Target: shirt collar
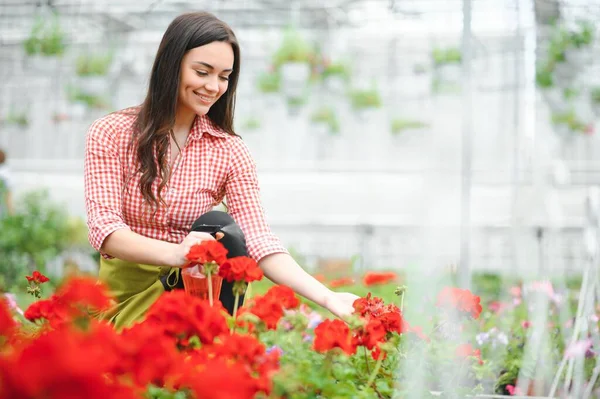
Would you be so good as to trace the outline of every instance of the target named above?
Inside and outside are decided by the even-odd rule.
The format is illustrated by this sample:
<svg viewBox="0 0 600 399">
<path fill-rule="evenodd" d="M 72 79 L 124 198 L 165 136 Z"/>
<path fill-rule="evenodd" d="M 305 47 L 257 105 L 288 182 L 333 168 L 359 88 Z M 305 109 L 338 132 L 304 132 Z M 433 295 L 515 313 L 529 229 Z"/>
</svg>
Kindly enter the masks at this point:
<svg viewBox="0 0 600 399">
<path fill-rule="evenodd" d="M 229 134 L 225 132 L 213 123 L 207 115 L 197 115 L 194 121 L 190 134 L 191 138 L 196 139 L 201 138 L 204 133 L 207 133 L 215 137 L 220 138 L 226 138 Z"/>
</svg>

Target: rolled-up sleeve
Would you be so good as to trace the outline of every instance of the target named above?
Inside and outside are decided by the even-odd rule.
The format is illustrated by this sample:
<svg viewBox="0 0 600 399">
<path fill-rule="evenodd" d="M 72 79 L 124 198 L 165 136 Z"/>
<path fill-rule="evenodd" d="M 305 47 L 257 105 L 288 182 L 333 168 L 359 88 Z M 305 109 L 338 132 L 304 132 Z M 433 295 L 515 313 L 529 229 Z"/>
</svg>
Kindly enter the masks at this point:
<svg viewBox="0 0 600 399">
<path fill-rule="evenodd" d="M 233 141 L 230 164 L 225 191 L 227 200 L 228 212 L 240 227 L 245 235 L 249 256 L 258 262 L 266 256 L 276 253 L 289 253 L 278 238 L 272 233 L 266 220 L 264 211 L 260 200 L 259 187 L 255 163 L 247 147 L 240 138 L 234 137 Z"/>
<path fill-rule="evenodd" d="M 119 229 L 130 229 L 123 221 L 122 212 L 122 172 L 117 141 L 115 135 L 115 129 L 107 119 L 98 119 L 90 126 L 86 138 L 84 169 L 85 203 L 86 207 L 88 230 L 88 238 L 91 245 L 102 254 L 103 258 L 111 258 L 111 256 L 101 251 L 102 244 L 110 234 Z"/>
</svg>

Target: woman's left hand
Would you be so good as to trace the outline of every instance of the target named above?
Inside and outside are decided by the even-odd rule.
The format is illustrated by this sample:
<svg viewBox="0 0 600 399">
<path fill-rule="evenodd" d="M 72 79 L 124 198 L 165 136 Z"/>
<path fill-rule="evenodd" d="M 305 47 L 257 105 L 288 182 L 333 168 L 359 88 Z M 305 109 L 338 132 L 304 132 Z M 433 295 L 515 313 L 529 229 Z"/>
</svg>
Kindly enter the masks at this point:
<svg viewBox="0 0 600 399">
<path fill-rule="evenodd" d="M 343 319 L 344 317 L 349 316 L 354 312 L 353 304 L 356 299 L 360 298 L 360 297 L 351 293 L 343 292 L 332 292 L 326 297 L 323 306 L 336 316 Z"/>
</svg>

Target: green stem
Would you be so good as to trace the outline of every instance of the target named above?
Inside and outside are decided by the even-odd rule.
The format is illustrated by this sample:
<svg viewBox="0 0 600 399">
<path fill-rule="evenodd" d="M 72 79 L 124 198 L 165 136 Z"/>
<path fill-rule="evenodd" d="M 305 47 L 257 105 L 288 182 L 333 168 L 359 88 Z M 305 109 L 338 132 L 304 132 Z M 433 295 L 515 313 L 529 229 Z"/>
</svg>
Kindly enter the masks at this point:
<svg viewBox="0 0 600 399">
<path fill-rule="evenodd" d="M 367 350 L 365 346 L 363 346 L 364 356 L 365 357 L 365 361 L 367 372 L 368 373 L 370 374 L 369 360 L 368 359 Z"/>
<path fill-rule="evenodd" d="M 405 293 L 404 290 L 401 295 L 401 299 L 400 306 L 401 314 L 403 311 L 403 305 Z"/>
<path fill-rule="evenodd" d="M 371 374 L 367 383 L 367 388 L 369 388 L 374 381 L 381 366 L 383 361 L 384 352 L 382 351 L 381 351 L 377 360 L 377 362 L 373 371 Z"/>
<path fill-rule="evenodd" d="M 213 295 L 212 290 L 213 292 L 212 285 L 212 279 L 210 271 L 209 270 L 206 274 L 206 276 L 208 284 L 209 302 L 210 306 L 213 306 Z"/>
<path fill-rule="evenodd" d="M 235 293 L 234 304 L 233 313 L 232 318 L 233 316 L 233 323 L 230 330 L 230 334 L 233 334 L 236 324 L 236 315 L 239 304 L 239 298 L 240 294 L 237 292 Z"/>
</svg>

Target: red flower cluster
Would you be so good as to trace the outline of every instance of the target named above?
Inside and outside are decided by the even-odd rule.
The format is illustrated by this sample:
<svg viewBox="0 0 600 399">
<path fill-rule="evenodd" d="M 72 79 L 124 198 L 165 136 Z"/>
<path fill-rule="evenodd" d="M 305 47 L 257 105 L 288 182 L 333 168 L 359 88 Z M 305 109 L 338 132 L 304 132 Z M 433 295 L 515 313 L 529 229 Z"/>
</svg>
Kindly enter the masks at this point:
<svg viewBox="0 0 600 399">
<path fill-rule="evenodd" d="M 240 315 L 247 313 L 255 314 L 265 325 L 267 329 L 276 329 L 279 321 L 284 314 L 284 309 L 293 309 L 298 307 L 300 302 L 291 288 L 282 285 L 278 285 L 269 289 L 265 295 L 256 297 L 246 306 L 240 308 Z"/>
<path fill-rule="evenodd" d="M 380 272 L 370 271 L 365 273 L 361 280 L 363 284 L 368 287 L 376 285 L 381 285 L 388 284 L 394 282 L 398 280 L 398 275 L 394 272 Z M 330 288 L 338 288 L 346 286 L 351 286 L 355 284 L 355 280 L 351 277 L 342 277 L 330 281 L 328 284 Z M 318 280 L 322 282 L 326 279 L 323 275 L 318 275 Z"/>
<path fill-rule="evenodd" d="M 372 297 L 370 292 L 366 297 L 357 299 L 353 305 L 356 313 L 365 320 L 365 324 L 357 331 L 355 340 L 356 344 L 364 346 L 370 350 L 375 350 L 371 353 L 376 360 L 379 356 L 379 344 L 390 338 L 392 333 L 400 334 L 404 332 L 405 326 L 400 309 L 396 305 L 392 304 L 386 305 L 381 298 Z"/>
<path fill-rule="evenodd" d="M 354 279 L 353 279 L 349 277 L 343 277 L 345 278 L 341 278 L 333 280 L 328 285 L 332 288 L 338 288 L 346 286 L 350 286 L 354 284 Z"/>
<path fill-rule="evenodd" d="M 202 265 L 214 262 L 218 265 L 223 264 L 227 259 L 227 250 L 219 241 L 213 240 L 202 241 L 200 244 L 192 246 L 186 257 L 189 263 L 185 267 L 189 267 L 197 265 Z"/>
<path fill-rule="evenodd" d="M 49 281 L 49 278 L 45 276 L 38 271 L 34 271 L 31 276 L 25 276 L 29 283 L 30 282 L 41 284 Z"/>
<path fill-rule="evenodd" d="M 355 313 L 362 318 L 362 325 L 352 330 L 341 320 L 326 320 L 315 328 L 315 339 L 313 345 L 313 349 L 320 352 L 324 352 L 336 348 L 340 348 L 347 354 L 354 354 L 358 346 L 362 346 L 372 351 L 372 355 L 376 360 L 380 355 L 380 344 L 385 342 L 395 333 L 399 334 L 403 332 L 403 322 L 400 309 L 393 304 L 385 305 L 381 298 L 372 298 L 370 293 L 364 298 L 359 298 L 354 303 Z"/>
<path fill-rule="evenodd" d="M 315 329 L 315 337 L 313 343 L 313 350 L 320 352 L 326 352 L 335 348 L 339 348 L 346 353 L 350 355 L 356 353 L 356 347 L 353 343 L 351 332 L 347 324 L 339 319 L 333 320 L 328 319 L 320 323 Z"/>
<path fill-rule="evenodd" d="M 455 351 L 455 355 L 460 358 L 466 359 L 472 357 L 476 358 L 479 364 L 483 364 L 483 360 L 481 358 L 481 351 L 478 349 L 474 350 L 471 344 L 466 343 L 468 344 L 463 344 L 458 346 Z"/>
<path fill-rule="evenodd" d="M 439 294 L 437 299 L 436 306 L 443 308 L 452 308 L 469 316 L 475 319 L 479 318 L 482 311 L 482 307 L 480 301 L 480 297 L 473 294 L 468 289 L 461 289 L 454 287 L 445 287 Z"/>
<path fill-rule="evenodd" d="M 0 297 L 0 344 L 1 342 L 1 336 L 10 336 L 13 330 L 17 325 L 11 314 L 11 312 L 7 301 L 4 297 Z"/>
<path fill-rule="evenodd" d="M 234 282 L 233 288 L 234 294 L 241 295 L 245 293 L 248 283 L 261 280 L 263 276 L 263 272 L 254 259 L 243 256 L 227 259 L 219 268 L 219 276 L 220 276 L 229 282 Z"/>
<path fill-rule="evenodd" d="M 392 272 L 367 272 L 363 278 L 363 284 L 368 287 L 375 285 L 381 285 L 389 283 L 395 281 L 398 277 L 396 273 Z"/>
<path fill-rule="evenodd" d="M 206 364 L 217 359 L 221 360 L 226 359 L 229 366 L 235 366 L 241 368 L 247 376 L 241 380 L 245 381 L 244 386 L 248 387 L 253 391 L 253 395 L 259 392 L 271 393 L 272 385 L 271 380 L 275 372 L 279 370 L 279 352 L 273 351 L 267 354 L 265 345 L 253 336 L 244 334 L 224 335 L 212 345 L 208 346 L 201 351 L 197 351 L 190 359 L 195 368 L 201 370 L 206 367 Z M 210 394 L 205 397 L 212 397 Z"/>
<path fill-rule="evenodd" d="M 132 399 L 138 397 L 133 387 L 120 384 L 114 377 L 110 378 L 107 374 L 119 360 L 114 353 L 106 349 L 106 337 L 102 340 L 97 339 L 106 331 L 98 325 L 99 334 L 85 333 L 71 329 L 62 328 L 42 334 L 22 349 L 0 358 L 0 398 L 5 399 L 13 398 L 32 399 L 36 398 L 61 399 L 72 399 L 84 397 L 88 399 L 116 398 L 121 399 Z"/>
<path fill-rule="evenodd" d="M 207 301 L 188 295 L 183 291 L 173 291 L 162 295 L 149 310 L 145 320 L 119 333 L 110 325 L 95 321 L 83 310 L 89 306 L 102 307 L 109 303 L 102 286 L 82 277 L 68 281 L 50 300 L 35 302 L 26 312 L 31 318 L 34 313 L 55 322 L 34 337 L 8 350 L 0 351 L 0 399 L 16 398 L 31 399 L 43 397 L 48 399 L 103 398 L 131 399 L 142 397 L 150 383 L 170 390 L 187 389 L 197 398 L 206 397 L 221 399 L 250 399 L 261 393 L 270 394 L 272 377 L 279 367 L 278 352 L 266 353 L 265 347 L 254 336 L 229 334 L 225 310 L 218 304 L 211 307 Z M 9 335 L 17 330 L 5 303 L 0 301 L 0 324 L 3 328 L 2 333 Z M 296 299 L 284 288 L 277 288 L 270 295 L 277 295 L 281 303 L 292 304 Z"/>
<path fill-rule="evenodd" d="M 216 337 L 229 332 L 225 316 L 226 310 L 218 300 L 214 305 L 210 306 L 209 302 L 187 294 L 182 290 L 175 290 L 163 294 L 149 309 L 144 323 L 149 324 L 160 330 L 167 336 L 176 340 L 177 344 L 186 347 L 189 339 L 194 336 L 198 337 L 201 343 L 212 343 Z"/>
<path fill-rule="evenodd" d="M 228 259 L 220 266 L 219 275 L 229 282 L 238 281 L 242 281 L 248 283 L 262 279 L 263 275 L 262 269 L 259 268 L 257 262 L 251 258 L 242 256 Z"/>
<path fill-rule="evenodd" d="M 27 288 L 27 292 L 37 298 L 41 298 L 41 291 L 40 284 L 42 284 L 49 281 L 49 278 L 45 276 L 38 271 L 34 271 L 31 276 L 26 276 L 27 281 L 29 282 L 29 286 Z"/>
<path fill-rule="evenodd" d="M 78 318 L 88 316 L 90 312 L 107 310 L 112 304 L 112 300 L 109 295 L 106 286 L 91 278 L 87 277 L 75 277 L 70 279 L 58 289 L 56 293 L 46 300 L 42 300 L 35 302 L 25 311 L 24 315 L 27 320 L 33 321 L 43 319 L 47 320 L 52 328 L 58 328 L 63 324 L 69 323 Z"/>
</svg>

